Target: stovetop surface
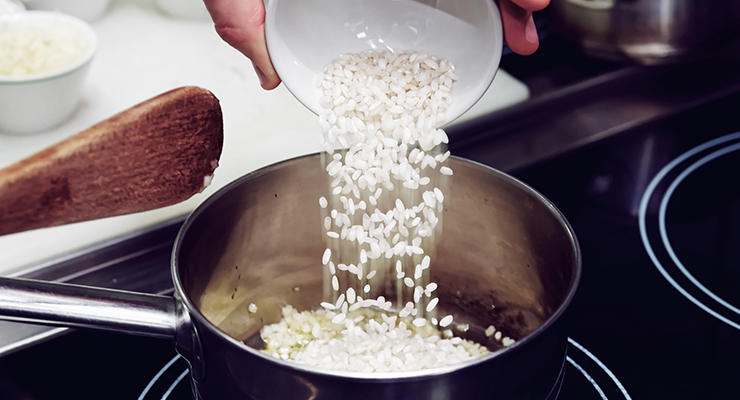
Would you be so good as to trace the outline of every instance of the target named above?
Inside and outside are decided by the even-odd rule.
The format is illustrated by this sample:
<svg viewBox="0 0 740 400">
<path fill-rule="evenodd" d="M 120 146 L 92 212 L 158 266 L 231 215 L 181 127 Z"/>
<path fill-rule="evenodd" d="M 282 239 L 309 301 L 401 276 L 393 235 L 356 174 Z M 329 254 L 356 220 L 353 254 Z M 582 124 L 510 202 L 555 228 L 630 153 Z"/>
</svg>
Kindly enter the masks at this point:
<svg viewBox="0 0 740 400">
<path fill-rule="evenodd" d="M 740 102 L 740 97 L 736 95 L 660 124 L 516 175 L 539 190 L 559 207 L 574 227 L 583 253 L 583 275 L 576 297 L 569 310 L 572 320 L 570 335 L 600 359 L 620 381 L 633 399 L 740 399 L 737 378 L 740 374 L 740 214 L 740 188 L 737 177 L 740 166 L 740 124 L 731 118 Z"/>
<path fill-rule="evenodd" d="M 583 254 L 583 273 L 578 292 L 566 315 L 569 322 L 569 345 L 562 387 L 554 389 L 558 399 L 740 399 L 737 378 L 740 374 L 740 186 L 738 178 L 740 164 L 740 121 L 733 117 L 740 103 L 740 95 L 733 95 L 678 116 L 512 174 L 546 195 L 564 214 L 576 232 Z M 0 358 L 0 399 L 16 400 L 83 399 L 192 399 L 185 362 L 177 356 L 171 341 L 100 332 L 77 331 Z M 169 248 L 157 249 L 156 257 L 166 259 Z"/>
</svg>

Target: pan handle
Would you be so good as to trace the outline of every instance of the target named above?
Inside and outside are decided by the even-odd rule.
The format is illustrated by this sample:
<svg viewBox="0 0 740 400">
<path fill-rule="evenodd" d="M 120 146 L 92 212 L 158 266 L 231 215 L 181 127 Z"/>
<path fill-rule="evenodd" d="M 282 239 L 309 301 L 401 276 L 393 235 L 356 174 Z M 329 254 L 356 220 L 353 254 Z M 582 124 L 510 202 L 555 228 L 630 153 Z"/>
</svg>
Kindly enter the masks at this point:
<svg viewBox="0 0 740 400">
<path fill-rule="evenodd" d="M 73 327 L 119 332 L 150 337 L 174 339 L 177 332 L 177 303 L 175 297 L 130 292 L 118 290 L 97 288 L 71 284 L 15 278 L 0 277 L 0 319 L 21 322 Z"/>
</svg>

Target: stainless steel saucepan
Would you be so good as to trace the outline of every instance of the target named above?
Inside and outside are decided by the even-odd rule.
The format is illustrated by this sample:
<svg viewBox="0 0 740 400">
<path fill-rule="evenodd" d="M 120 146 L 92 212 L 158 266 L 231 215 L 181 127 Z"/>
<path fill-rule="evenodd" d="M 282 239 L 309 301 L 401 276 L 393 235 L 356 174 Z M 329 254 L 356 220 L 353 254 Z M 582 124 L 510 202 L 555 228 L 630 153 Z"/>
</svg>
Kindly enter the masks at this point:
<svg viewBox="0 0 740 400">
<path fill-rule="evenodd" d="M 726 39 L 737 36 L 737 26 L 740 21 L 740 0 L 711 1 L 691 0 L 553 0 L 549 10 L 554 23 L 562 33 L 578 42 L 585 54 L 598 58 L 621 61 L 633 60 L 646 65 L 670 64 L 689 61 L 709 54 L 719 46 L 726 44 Z"/>
</svg>

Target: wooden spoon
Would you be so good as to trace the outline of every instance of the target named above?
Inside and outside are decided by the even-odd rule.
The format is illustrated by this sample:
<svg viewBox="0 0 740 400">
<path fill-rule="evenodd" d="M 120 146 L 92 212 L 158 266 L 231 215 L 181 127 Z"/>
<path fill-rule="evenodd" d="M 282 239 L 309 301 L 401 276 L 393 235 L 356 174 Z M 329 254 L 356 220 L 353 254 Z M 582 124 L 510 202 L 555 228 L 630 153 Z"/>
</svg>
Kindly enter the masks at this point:
<svg viewBox="0 0 740 400">
<path fill-rule="evenodd" d="M 223 120 L 218 99 L 209 91 L 196 87 L 181 87 L 143 102 L 11 166 L 0 171 L 0 235 L 28 230 L 150 210 L 178 203 L 201 191 L 209 183 L 220 157 L 223 141 Z"/>
</svg>

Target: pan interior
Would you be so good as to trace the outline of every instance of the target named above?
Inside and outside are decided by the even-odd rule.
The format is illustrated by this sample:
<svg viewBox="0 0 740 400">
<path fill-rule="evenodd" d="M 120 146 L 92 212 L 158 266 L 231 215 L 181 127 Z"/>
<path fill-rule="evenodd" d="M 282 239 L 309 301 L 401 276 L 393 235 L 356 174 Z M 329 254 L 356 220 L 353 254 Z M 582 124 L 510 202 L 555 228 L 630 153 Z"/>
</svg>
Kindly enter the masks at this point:
<svg viewBox="0 0 740 400">
<path fill-rule="evenodd" d="M 326 247 L 318 198 L 329 193 L 328 182 L 318 154 L 279 163 L 244 177 L 223 189 L 197 210 L 182 236 L 177 273 L 187 296 L 212 325 L 237 340 L 259 347 L 258 333 L 262 326 L 280 321 L 282 306 L 291 305 L 299 311 L 319 308 L 324 288 L 321 258 Z M 497 350 L 501 344 L 482 333 L 490 325 L 515 340 L 523 339 L 557 313 L 574 287 L 579 258 L 575 239 L 558 212 L 542 197 L 506 175 L 481 165 L 452 157 L 448 162 L 454 171 L 446 194 L 441 233 L 431 264 L 431 281 L 438 283 L 439 315 L 454 314 L 458 334 Z M 393 299 L 393 293 L 387 293 L 386 298 Z"/>
</svg>

